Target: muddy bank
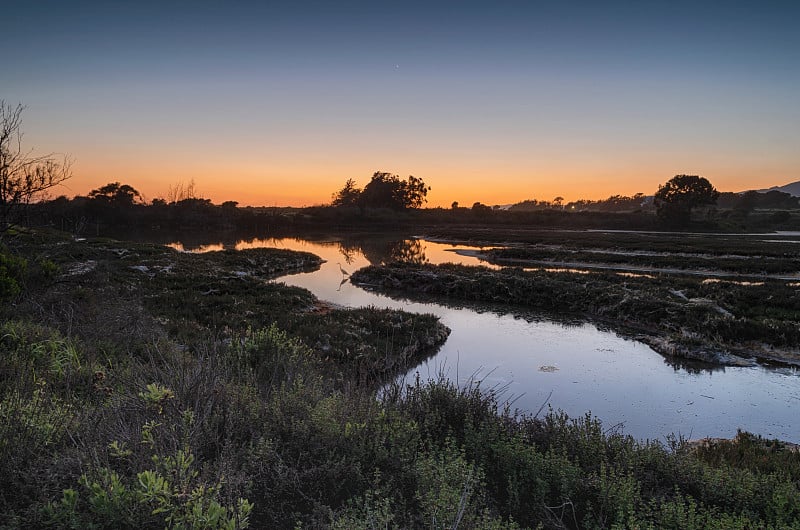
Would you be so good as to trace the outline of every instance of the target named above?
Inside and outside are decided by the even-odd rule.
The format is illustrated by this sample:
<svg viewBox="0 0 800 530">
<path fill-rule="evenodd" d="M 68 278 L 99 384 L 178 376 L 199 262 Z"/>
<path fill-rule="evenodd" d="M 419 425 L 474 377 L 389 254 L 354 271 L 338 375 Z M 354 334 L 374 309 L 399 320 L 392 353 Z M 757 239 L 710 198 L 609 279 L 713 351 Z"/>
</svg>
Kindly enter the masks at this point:
<svg viewBox="0 0 800 530">
<path fill-rule="evenodd" d="M 623 277 L 607 272 L 591 271 L 571 272 L 525 271 L 518 269 L 493 270 L 483 267 L 393 264 L 385 266 L 370 266 L 355 272 L 350 280 L 363 287 L 410 297 L 439 297 L 465 301 L 510 304 L 533 310 L 580 317 L 646 343 L 663 355 L 697 360 L 720 365 L 753 365 L 760 360 L 800 364 L 797 346 L 800 342 L 800 305 L 795 288 L 787 288 L 784 283 L 767 281 L 760 285 L 742 285 L 702 281 L 696 278 L 672 277 Z"/>
<path fill-rule="evenodd" d="M 710 277 L 726 277 L 756 279 L 770 278 L 791 281 L 800 280 L 800 260 L 793 256 L 724 255 L 656 252 L 634 251 L 616 251 L 593 249 L 573 249 L 537 246 L 532 248 L 500 248 L 482 251 L 477 254 L 479 258 L 493 264 L 519 266 L 552 266 L 677 274 L 686 274 Z"/>
</svg>

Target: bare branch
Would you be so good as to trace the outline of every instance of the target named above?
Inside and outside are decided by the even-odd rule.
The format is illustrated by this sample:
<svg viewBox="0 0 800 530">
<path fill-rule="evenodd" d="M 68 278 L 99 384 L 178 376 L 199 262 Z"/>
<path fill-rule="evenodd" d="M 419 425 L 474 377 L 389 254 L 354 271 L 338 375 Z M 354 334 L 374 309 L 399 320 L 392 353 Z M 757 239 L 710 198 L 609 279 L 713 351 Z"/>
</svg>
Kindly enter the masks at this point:
<svg viewBox="0 0 800 530">
<path fill-rule="evenodd" d="M 19 210 L 24 206 L 40 198 L 43 193 L 71 178 L 71 160 L 66 156 L 59 160 L 55 154 L 34 155 L 32 151 L 23 150 L 21 126 L 21 116 L 25 107 L 20 104 L 13 106 L 6 104 L 4 100 L 0 100 L 0 236 L 16 223 L 19 217 Z"/>
</svg>

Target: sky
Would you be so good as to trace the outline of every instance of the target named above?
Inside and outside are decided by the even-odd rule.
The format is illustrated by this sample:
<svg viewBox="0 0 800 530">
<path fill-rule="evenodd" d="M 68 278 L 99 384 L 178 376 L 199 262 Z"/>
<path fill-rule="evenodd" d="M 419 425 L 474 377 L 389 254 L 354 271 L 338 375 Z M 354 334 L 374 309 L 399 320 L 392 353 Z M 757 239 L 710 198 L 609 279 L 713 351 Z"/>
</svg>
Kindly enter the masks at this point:
<svg viewBox="0 0 800 530">
<path fill-rule="evenodd" d="M 0 71 L 0 100 L 23 104 L 24 145 L 36 152 L 62 152 L 73 159 L 73 176 L 57 194 L 78 195 L 115 180 L 132 185 L 148 199 L 167 196 L 170 188 L 193 180 L 199 193 L 217 203 L 234 199 L 242 205 L 298 206 L 324 204 L 350 177 L 363 187 L 377 170 L 420 177 L 431 186 L 428 206 L 514 203 L 526 199 L 599 199 L 614 195 L 650 194 L 675 174 L 701 174 L 723 192 L 783 185 L 800 178 L 800 2 L 569 1 L 417 2 L 282 1 L 47 2 L 3 0 L 0 44 L 4 57 Z"/>
</svg>

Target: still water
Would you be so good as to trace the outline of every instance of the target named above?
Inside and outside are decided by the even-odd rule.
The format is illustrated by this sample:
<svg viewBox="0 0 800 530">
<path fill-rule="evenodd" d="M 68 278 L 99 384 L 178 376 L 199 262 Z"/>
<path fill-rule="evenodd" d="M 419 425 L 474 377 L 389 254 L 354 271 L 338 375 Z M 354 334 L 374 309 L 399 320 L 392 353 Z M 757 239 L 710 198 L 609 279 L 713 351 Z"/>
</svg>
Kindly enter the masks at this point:
<svg viewBox="0 0 800 530">
<path fill-rule="evenodd" d="M 499 307 L 462 307 L 397 300 L 353 286 L 342 270 L 352 272 L 371 263 L 400 258 L 417 262 L 479 264 L 477 258 L 456 253 L 453 245 L 423 240 L 391 241 L 373 237 L 359 241 L 312 241 L 292 238 L 242 240 L 232 243 L 186 247 L 192 251 L 273 247 L 312 252 L 327 261 L 317 271 L 286 276 L 275 280 L 308 289 L 322 300 L 349 307 L 368 306 L 397 308 L 415 312 L 434 313 L 453 331 L 440 352 L 412 370 L 406 377 L 436 378 L 440 374 L 463 385 L 479 379 L 483 388 L 499 388 L 502 400 L 512 402 L 514 407 L 532 413 L 552 407 L 576 417 L 589 412 L 602 420 L 606 429 L 619 429 L 638 438 L 663 439 L 671 432 L 689 438 L 734 436 L 739 428 L 771 438 L 800 442 L 800 421 L 796 421 L 800 398 L 800 372 L 790 368 L 734 367 L 714 368 L 673 365 L 644 344 L 625 339 L 587 323 L 555 321 Z M 173 243 L 173 248 L 184 249 L 183 243 Z"/>
</svg>

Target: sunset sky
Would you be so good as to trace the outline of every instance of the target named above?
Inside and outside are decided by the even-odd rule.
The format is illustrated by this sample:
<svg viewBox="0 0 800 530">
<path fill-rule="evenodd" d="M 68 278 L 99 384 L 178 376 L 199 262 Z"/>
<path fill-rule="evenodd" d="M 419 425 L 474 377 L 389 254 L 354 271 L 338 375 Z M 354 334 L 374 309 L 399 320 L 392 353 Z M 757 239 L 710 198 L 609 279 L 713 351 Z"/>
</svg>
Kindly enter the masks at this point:
<svg viewBox="0 0 800 530">
<path fill-rule="evenodd" d="M 720 190 L 732 192 L 800 181 L 800 2 L 601 1 L 371 2 L 326 1 L 44 2 L 28 0 L 2 4 L 0 98 L 11 104 L 24 103 L 25 145 L 39 152 L 63 152 L 74 158 L 73 177 L 59 194 L 83 194 L 112 180 L 131 184 L 149 199 L 165 195 L 170 186 L 193 179 L 200 193 L 217 203 L 235 199 L 244 205 L 310 205 L 324 203 L 350 177 L 363 186 L 376 170 L 421 177 L 432 187 L 428 206 L 512 203 L 531 198 L 551 200 L 559 194 L 569 200 L 655 192 L 658 185 L 678 173 L 703 174 Z"/>
</svg>

